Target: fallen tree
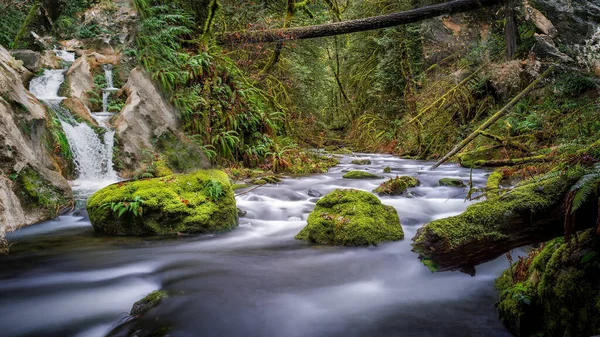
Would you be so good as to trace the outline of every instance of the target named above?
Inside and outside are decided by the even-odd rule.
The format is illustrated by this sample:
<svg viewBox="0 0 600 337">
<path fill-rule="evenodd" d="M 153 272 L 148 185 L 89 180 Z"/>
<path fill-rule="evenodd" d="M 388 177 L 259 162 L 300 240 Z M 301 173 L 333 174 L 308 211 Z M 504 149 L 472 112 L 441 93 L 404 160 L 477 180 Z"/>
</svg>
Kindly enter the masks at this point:
<svg viewBox="0 0 600 337">
<path fill-rule="evenodd" d="M 474 276 L 476 265 L 489 261 L 511 250 L 526 245 L 545 241 L 564 234 L 565 209 L 562 205 L 571 186 L 582 174 L 553 172 L 543 176 L 525 181 L 510 191 L 500 196 L 469 206 L 465 212 L 457 216 L 434 221 L 418 230 L 413 240 L 413 251 L 417 252 L 421 260 L 433 271 L 460 270 Z M 596 213 L 583 210 L 577 216 L 578 226 L 593 227 L 596 222 Z"/>
<path fill-rule="evenodd" d="M 227 32 L 218 37 L 219 42 L 227 44 L 246 43 L 256 43 L 277 42 L 293 40 L 317 38 L 351 33 L 392 27 L 421 21 L 439 16 L 445 14 L 450 14 L 474 10 L 490 6 L 501 3 L 503 0 L 455 0 L 448 2 L 390 14 L 366 18 L 332 23 L 310 26 L 259 31 Z"/>
</svg>

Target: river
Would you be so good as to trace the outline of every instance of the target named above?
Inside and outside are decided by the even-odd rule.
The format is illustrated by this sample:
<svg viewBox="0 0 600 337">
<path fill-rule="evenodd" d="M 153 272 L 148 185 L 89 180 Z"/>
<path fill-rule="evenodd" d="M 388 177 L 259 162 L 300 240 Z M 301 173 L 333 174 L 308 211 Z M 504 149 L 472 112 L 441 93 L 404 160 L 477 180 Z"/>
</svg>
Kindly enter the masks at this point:
<svg viewBox="0 0 600 337">
<path fill-rule="evenodd" d="M 467 189 L 436 186 L 441 177 L 456 177 L 468 182 L 470 170 L 447 164 L 434 171 L 426 169 L 433 163 L 400 159 L 386 155 L 359 154 L 360 158 L 370 159 L 373 164 L 365 166 L 351 165 L 352 156 L 343 157 L 340 164 L 327 173 L 299 178 L 287 178 L 277 185 L 267 185 L 237 197 L 238 207 L 246 212 L 237 229 L 222 235 L 190 236 L 163 239 L 151 238 L 109 237 L 94 232 L 83 209 L 51 221 L 24 228 L 9 235 L 11 254 L 0 258 L 0 336 L 63 336 L 94 337 L 106 335 L 129 311 L 133 303 L 156 288 L 166 290 L 171 295 L 146 315 L 140 324 L 170 326 L 170 336 L 379 336 L 426 337 L 512 336 L 500 325 L 494 306 L 497 295 L 494 289 L 494 279 L 509 265 L 504 257 L 478 267 L 476 277 L 456 272 L 432 273 L 418 261 L 417 255 L 411 251 L 411 239 L 419 227 L 432 220 L 461 213 L 471 202 L 465 202 Z M 398 209 L 406 239 L 373 247 L 353 248 L 314 245 L 293 239 L 302 228 L 317 199 L 306 194 L 311 187 L 324 194 L 336 188 L 373 189 L 384 180 L 342 180 L 344 170 L 363 169 L 380 174 L 385 166 L 391 166 L 393 175 L 411 175 L 421 180 L 421 186 L 410 189 L 414 197 L 382 197 L 382 202 Z M 475 187 L 484 187 L 489 171 L 475 169 L 472 174 Z"/>
</svg>

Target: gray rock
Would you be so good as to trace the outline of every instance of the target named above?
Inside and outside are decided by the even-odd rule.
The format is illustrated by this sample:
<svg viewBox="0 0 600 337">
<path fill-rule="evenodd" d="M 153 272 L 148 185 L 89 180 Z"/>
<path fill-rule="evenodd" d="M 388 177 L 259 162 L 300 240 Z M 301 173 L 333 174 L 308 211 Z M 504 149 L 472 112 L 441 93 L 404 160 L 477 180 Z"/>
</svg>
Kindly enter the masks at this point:
<svg viewBox="0 0 600 337">
<path fill-rule="evenodd" d="M 37 73 L 42 68 L 41 64 L 41 60 L 42 56 L 39 52 L 37 52 L 30 50 L 14 50 L 10 52 L 14 58 L 23 62 L 23 66 L 32 72 Z"/>
<path fill-rule="evenodd" d="M 572 58 L 567 55 L 559 50 L 550 36 L 546 35 L 539 34 L 535 34 L 535 38 L 536 42 L 532 48 L 532 53 L 534 53 L 537 59 L 541 61 L 549 62 L 570 63 L 575 62 Z"/>
<path fill-rule="evenodd" d="M 312 188 L 308 190 L 308 195 L 312 197 L 317 197 L 317 198 L 322 196 L 322 193 L 315 189 L 312 189 Z"/>
</svg>

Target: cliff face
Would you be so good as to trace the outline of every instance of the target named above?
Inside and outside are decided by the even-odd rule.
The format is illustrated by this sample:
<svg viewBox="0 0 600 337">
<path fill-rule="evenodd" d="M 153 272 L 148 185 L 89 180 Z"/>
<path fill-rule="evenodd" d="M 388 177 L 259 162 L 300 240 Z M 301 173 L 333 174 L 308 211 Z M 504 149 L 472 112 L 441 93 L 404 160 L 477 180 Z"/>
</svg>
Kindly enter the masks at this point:
<svg viewBox="0 0 600 337">
<path fill-rule="evenodd" d="M 24 225 L 32 224 L 49 219 L 57 215 L 61 209 L 70 205 L 72 198 L 71 187 L 61 174 L 61 170 L 53 151 L 50 125 L 51 121 L 44 105 L 26 90 L 22 80 L 32 77 L 28 70 L 23 67 L 21 62 L 14 59 L 5 48 L 0 47 L 0 238 L 7 232 Z"/>
</svg>

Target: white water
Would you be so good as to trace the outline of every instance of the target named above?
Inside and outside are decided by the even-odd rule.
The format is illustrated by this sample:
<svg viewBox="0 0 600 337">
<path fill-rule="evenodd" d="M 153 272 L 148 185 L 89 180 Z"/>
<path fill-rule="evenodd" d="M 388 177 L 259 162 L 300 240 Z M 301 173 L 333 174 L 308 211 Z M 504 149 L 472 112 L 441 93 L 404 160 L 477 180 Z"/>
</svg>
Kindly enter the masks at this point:
<svg viewBox="0 0 600 337">
<path fill-rule="evenodd" d="M 98 120 L 100 126 L 106 129 L 102 140 L 88 124 L 77 122 L 67 109 L 61 106 L 61 102 L 65 98 L 58 95 L 60 87 L 64 81 L 65 68 L 60 70 L 45 70 L 42 76 L 33 79 L 30 84 L 30 92 L 57 113 L 71 149 L 78 178 L 72 182 L 73 188 L 84 195 L 117 181 L 118 177 L 113 168 L 112 159 L 114 140 L 114 131 L 108 128 L 107 118 Z M 59 50 L 55 51 L 60 58 L 69 63 L 74 61 L 74 54 Z"/>
</svg>

